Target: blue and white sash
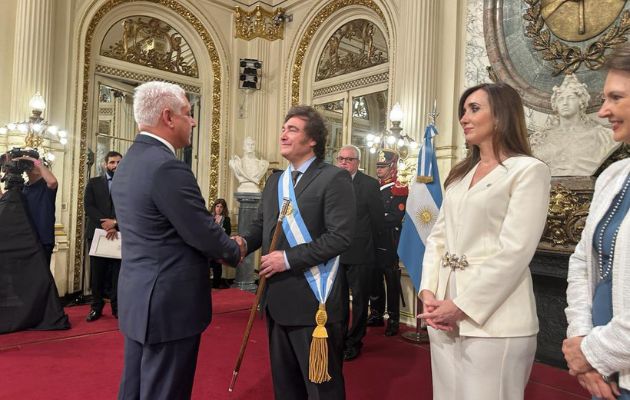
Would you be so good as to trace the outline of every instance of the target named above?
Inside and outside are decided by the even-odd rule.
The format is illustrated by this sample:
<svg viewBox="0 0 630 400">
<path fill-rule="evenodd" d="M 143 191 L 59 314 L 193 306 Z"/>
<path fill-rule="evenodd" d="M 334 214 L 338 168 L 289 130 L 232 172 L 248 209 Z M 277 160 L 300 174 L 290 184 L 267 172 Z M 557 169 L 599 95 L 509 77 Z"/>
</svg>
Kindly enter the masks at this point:
<svg viewBox="0 0 630 400">
<path fill-rule="evenodd" d="M 313 241 L 301 215 L 296 198 L 291 175 L 292 167 L 290 166 L 284 172 L 280 178 L 278 186 L 278 201 L 279 207 L 282 207 L 283 199 L 287 196 L 290 200 L 290 205 L 286 215 L 283 221 L 283 231 L 290 246 L 292 247 Z M 339 255 L 325 263 L 312 267 L 304 273 L 312 291 L 320 304 L 325 304 L 330 292 L 337 274 L 339 263 Z"/>
</svg>

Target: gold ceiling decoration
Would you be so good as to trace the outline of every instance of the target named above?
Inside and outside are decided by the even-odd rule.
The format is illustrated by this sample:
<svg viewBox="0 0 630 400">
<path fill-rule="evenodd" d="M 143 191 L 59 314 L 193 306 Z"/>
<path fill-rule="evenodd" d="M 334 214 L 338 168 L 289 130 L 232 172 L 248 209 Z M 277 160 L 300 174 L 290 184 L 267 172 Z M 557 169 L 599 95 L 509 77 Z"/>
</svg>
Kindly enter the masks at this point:
<svg viewBox="0 0 630 400">
<path fill-rule="evenodd" d="M 323 49 L 318 65 L 315 80 L 318 81 L 368 68 L 388 62 L 388 50 L 385 37 L 378 27 L 373 23 L 364 19 L 359 19 L 348 22 L 334 32 Z"/>
<path fill-rule="evenodd" d="M 101 55 L 178 74 L 199 78 L 197 63 L 190 47 L 184 38 L 168 24 L 156 18 L 137 16 L 135 17 L 128 17 L 112 26 L 105 36 L 100 52 Z"/>
<path fill-rule="evenodd" d="M 218 196 L 218 183 L 220 147 L 221 99 L 221 88 L 222 78 L 221 63 L 216 46 L 207 29 L 191 10 L 185 7 L 176 0 L 144 0 L 144 1 L 160 5 L 176 13 L 193 27 L 206 47 L 212 67 L 212 118 L 210 134 L 209 187 L 209 202 Z M 78 179 L 78 193 L 84 193 L 86 180 L 86 172 L 84 167 L 86 163 L 89 93 L 92 61 L 92 42 L 95 30 L 106 14 L 110 12 L 115 8 L 122 5 L 136 2 L 136 0 L 109 0 L 100 7 L 89 22 L 85 35 L 84 50 L 83 81 L 81 92 L 82 100 L 81 107 L 79 164 Z M 81 277 L 84 222 L 85 217 L 82 196 L 77 196 L 76 211 L 77 209 L 75 236 L 76 243 L 73 276 L 73 288 L 75 292 L 81 289 Z"/>
<path fill-rule="evenodd" d="M 276 9 L 274 12 L 263 9 L 259 4 L 253 10 L 248 12 L 243 10 L 238 6 L 235 7 L 234 14 L 235 37 L 249 41 L 255 38 L 262 38 L 271 41 L 279 39 L 283 39 L 284 31 L 285 10 L 281 8 Z"/>
<path fill-rule="evenodd" d="M 605 52 L 615 46 L 627 41 L 626 35 L 630 30 L 630 10 L 622 11 L 626 0 L 591 0 L 563 1 L 539 0 L 524 0 L 528 7 L 523 17 L 526 22 L 525 32 L 526 36 L 532 39 L 532 45 L 535 50 L 541 53 L 543 59 L 549 62 L 553 70 L 553 75 L 573 73 L 583 65 L 592 70 L 601 68 L 606 59 Z M 600 35 L 598 39 L 589 44 L 584 48 L 569 45 L 564 42 L 585 42 Z M 605 30 L 609 26 L 613 23 L 621 12 L 621 16 L 618 23 Z"/>
<path fill-rule="evenodd" d="M 311 21 L 305 30 L 303 35 L 300 40 L 297 50 L 292 72 L 291 89 L 291 104 L 298 104 L 300 97 L 300 83 L 303 65 L 307 50 L 315 34 L 324 22 L 334 13 L 344 8 L 352 6 L 362 6 L 367 8 L 376 13 L 386 26 L 386 22 L 382 11 L 376 3 L 372 0 L 332 0 L 323 7 Z"/>
</svg>

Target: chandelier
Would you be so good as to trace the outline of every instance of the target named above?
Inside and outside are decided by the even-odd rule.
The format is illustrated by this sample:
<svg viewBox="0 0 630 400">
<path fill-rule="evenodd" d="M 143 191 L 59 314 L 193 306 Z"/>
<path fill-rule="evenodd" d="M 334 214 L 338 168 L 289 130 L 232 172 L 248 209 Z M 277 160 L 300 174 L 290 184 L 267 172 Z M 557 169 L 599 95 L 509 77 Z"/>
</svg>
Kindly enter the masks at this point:
<svg viewBox="0 0 630 400">
<path fill-rule="evenodd" d="M 24 136 L 24 143 L 26 147 L 45 151 L 42 155 L 43 159 L 48 162 L 54 162 L 55 156 L 51 151 L 53 148 L 53 143 L 58 143 L 63 146 L 67 143 L 67 132 L 54 125 L 49 124 L 42 116 L 43 112 L 46 108 L 46 104 L 42 95 L 38 92 L 29 100 L 29 105 L 32 113 L 28 120 L 9 123 L 5 126 L 0 127 L 0 135 L 9 135 Z"/>
<path fill-rule="evenodd" d="M 371 154 L 375 154 L 378 150 L 385 149 L 395 150 L 402 154 L 406 154 L 418 148 L 417 142 L 412 138 L 402 132 L 403 128 L 400 126 L 404 116 L 402 109 L 399 103 L 396 103 L 392 108 L 389 114 L 389 119 L 392 125 L 389 130 L 376 134 L 369 134 L 366 136 L 367 146 Z"/>
</svg>

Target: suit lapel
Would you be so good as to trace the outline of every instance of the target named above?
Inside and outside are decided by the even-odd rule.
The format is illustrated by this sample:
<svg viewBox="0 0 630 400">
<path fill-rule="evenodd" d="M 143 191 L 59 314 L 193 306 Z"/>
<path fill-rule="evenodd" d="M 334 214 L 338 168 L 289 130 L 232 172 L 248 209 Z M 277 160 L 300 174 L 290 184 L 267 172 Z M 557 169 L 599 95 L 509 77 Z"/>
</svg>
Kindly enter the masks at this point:
<svg viewBox="0 0 630 400">
<path fill-rule="evenodd" d="M 294 189 L 296 198 L 299 198 L 301 194 L 312 182 L 321 172 L 322 161 L 315 159 L 306 171 L 302 177 L 298 182 Z"/>
<path fill-rule="evenodd" d="M 503 165 L 498 165 L 491 171 L 485 176 L 476 183 L 473 187 L 468 190 L 468 195 L 471 195 L 477 192 L 482 191 L 486 189 L 491 187 L 493 183 L 499 180 L 504 178 L 508 173 L 511 163 L 509 158 L 503 162 Z M 471 181 L 475 170 L 476 172 L 476 166 L 475 169 L 470 171 L 472 173 L 467 181 L 467 187 L 469 187 Z"/>
</svg>

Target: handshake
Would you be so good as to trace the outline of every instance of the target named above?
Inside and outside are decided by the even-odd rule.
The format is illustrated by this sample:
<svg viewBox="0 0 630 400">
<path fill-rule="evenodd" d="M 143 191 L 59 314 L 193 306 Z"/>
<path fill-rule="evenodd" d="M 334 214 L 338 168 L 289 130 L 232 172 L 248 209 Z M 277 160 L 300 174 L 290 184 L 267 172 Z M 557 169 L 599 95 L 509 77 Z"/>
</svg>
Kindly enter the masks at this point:
<svg viewBox="0 0 630 400">
<path fill-rule="evenodd" d="M 238 262 L 236 265 L 230 265 L 226 260 L 222 259 L 218 259 L 215 261 L 221 264 L 233 267 L 237 267 L 243 260 L 247 254 L 247 244 L 245 240 L 240 236 L 236 235 L 237 236 L 231 236 L 230 239 L 234 240 L 239 247 L 239 251 L 240 255 Z"/>
<path fill-rule="evenodd" d="M 237 244 L 239 247 L 240 254 L 239 265 L 241 261 L 242 262 L 247 253 L 247 244 L 245 240 L 241 236 L 235 235 L 236 236 L 231 236 L 230 239 L 234 240 Z"/>
</svg>

